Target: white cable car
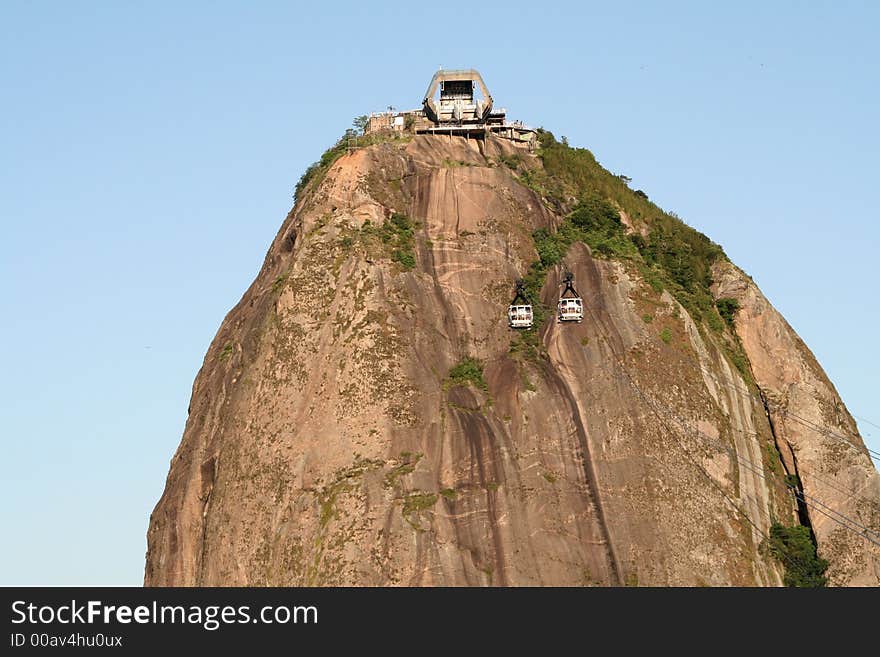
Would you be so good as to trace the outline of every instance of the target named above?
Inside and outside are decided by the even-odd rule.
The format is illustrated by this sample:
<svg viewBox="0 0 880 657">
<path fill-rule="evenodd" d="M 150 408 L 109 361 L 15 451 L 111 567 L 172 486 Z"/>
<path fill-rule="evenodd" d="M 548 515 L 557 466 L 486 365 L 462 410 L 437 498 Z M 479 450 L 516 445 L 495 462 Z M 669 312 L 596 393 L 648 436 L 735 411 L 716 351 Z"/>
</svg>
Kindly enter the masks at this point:
<svg viewBox="0 0 880 657">
<path fill-rule="evenodd" d="M 573 285 L 573 273 L 567 272 L 563 280 L 565 287 L 559 299 L 557 311 L 557 317 L 559 322 L 575 321 L 579 323 L 583 320 L 584 313 L 583 306 L 583 302 Z"/>
<path fill-rule="evenodd" d="M 533 308 L 525 294 L 525 289 L 523 281 L 517 281 L 516 294 L 508 309 L 508 319 L 509 327 L 515 329 L 530 329 L 533 325 Z M 516 303 L 519 301 L 523 303 Z"/>
</svg>

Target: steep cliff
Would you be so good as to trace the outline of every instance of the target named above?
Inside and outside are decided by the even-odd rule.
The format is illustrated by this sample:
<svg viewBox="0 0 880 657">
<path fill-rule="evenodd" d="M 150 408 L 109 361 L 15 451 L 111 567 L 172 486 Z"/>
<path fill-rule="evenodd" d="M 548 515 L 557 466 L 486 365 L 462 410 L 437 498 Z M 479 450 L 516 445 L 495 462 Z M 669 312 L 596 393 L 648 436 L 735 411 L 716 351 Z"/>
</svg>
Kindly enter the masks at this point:
<svg viewBox="0 0 880 657">
<path fill-rule="evenodd" d="M 571 238 L 557 258 L 542 255 L 541 238 L 556 239 L 585 189 L 607 198 L 607 178 L 560 178 L 550 159 L 494 137 L 482 141 L 446 136 L 390 138 L 327 158 L 300 191 L 253 284 L 223 322 L 194 384 L 189 419 L 163 494 L 149 522 L 146 585 L 780 585 L 785 571 L 801 564 L 776 558 L 765 544 L 772 522 L 810 527 L 834 585 L 880 584 L 880 550 L 817 509 L 813 499 L 874 531 L 880 530 L 880 479 L 842 402 L 807 348 L 746 276 L 719 254 L 703 277 L 715 298 L 728 301 L 730 325 L 698 294 L 657 279 L 663 257 L 651 236 L 675 228 L 641 196 L 615 186 L 612 198 L 626 242 L 620 248 Z M 529 337 L 507 329 L 506 312 L 516 280 L 531 272 L 533 288 L 546 308 L 554 308 L 563 272 L 571 271 L 588 310 L 581 324 L 557 324 L 550 315 Z M 567 146 L 552 151 L 564 161 Z"/>
</svg>

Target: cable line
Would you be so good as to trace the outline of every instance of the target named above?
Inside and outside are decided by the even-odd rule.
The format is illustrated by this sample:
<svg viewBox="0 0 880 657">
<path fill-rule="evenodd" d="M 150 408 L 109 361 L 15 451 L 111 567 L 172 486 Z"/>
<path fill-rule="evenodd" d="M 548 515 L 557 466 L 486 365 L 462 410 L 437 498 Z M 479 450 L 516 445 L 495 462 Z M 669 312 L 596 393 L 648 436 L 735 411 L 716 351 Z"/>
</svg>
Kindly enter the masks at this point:
<svg viewBox="0 0 880 657">
<path fill-rule="evenodd" d="M 685 446 L 676 438 L 686 459 L 696 467 L 707 480 L 724 498 L 753 528 L 768 545 L 771 541 L 770 537 L 749 515 L 715 480 L 706 470 L 706 469 L 693 458 Z M 799 570 L 801 574 L 811 574 L 811 571 L 802 560 L 795 558 L 783 551 L 779 551 L 776 556 L 785 563 L 787 568 L 795 566 L 794 570 Z M 648 405 L 666 429 L 674 437 L 677 433 L 671 429 L 653 403 L 641 390 L 635 383 L 630 380 L 631 385 Z M 771 526 L 775 522 L 768 512 L 756 503 L 756 508 L 768 521 Z M 657 461 L 666 467 L 662 462 Z"/>
<path fill-rule="evenodd" d="M 880 425 L 876 424 L 873 422 L 863 417 L 854 415 L 852 416 L 859 420 L 860 420 L 876 428 L 880 429 Z"/>
<path fill-rule="evenodd" d="M 698 362 L 700 371 L 710 377 L 720 386 L 739 391 L 764 406 L 772 405 L 781 413 L 795 419 L 796 422 L 818 433 L 843 440 L 845 444 L 859 453 L 863 454 L 849 438 L 828 430 L 796 414 L 761 396 L 756 396 L 751 390 L 742 387 L 733 382 L 723 382 L 712 372 L 704 368 L 702 362 Z M 863 525 L 834 510 L 819 499 L 794 488 L 796 495 L 802 495 L 801 501 L 810 508 L 838 523 L 857 535 L 879 546 L 880 541 L 870 537 L 872 533 L 880 539 L 880 533 Z M 871 504 L 875 509 L 880 508 L 876 500 L 870 499 L 850 490 L 841 488 L 810 472 L 810 477 L 843 494 L 860 499 Z M 611 352 L 631 386 L 650 404 L 649 400 L 628 375 L 625 365 L 611 347 Z M 584 305 L 590 314 L 594 324 L 601 330 L 601 326 L 590 305 L 585 302 L 594 299 L 602 294 L 602 290 L 598 290 L 584 299 Z M 739 463 L 743 458 L 733 449 L 723 444 L 715 442 L 720 448 L 732 453 Z M 880 460 L 880 453 L 865 447 L 870 458 Z M 744 433 L 757 436 L 757 432 L 749 432 L 731 423 L 731 427 Z M 781 479 L 782 483 L 789 489 L 793 488 L 789 482 Z M 761 464 L 761 477 L 767 480 Z M 700 432 L 707 439 L 715 443 L 712 438 Z M 686 430 L 692 430 L 685 424 Z M 834 514 L 830 515 L 826 510 Z"/>
<path fill-rule="evenodd" d="M 704 368 L 701 362 L 700 370 L 715 381 L 718 385 L 739 391 L 756 401 L 769 406 L 773 406 L 776 411 L 793 419 L 797 423 L 817 433 L 842 440 L 848 446 L 863 455 L 858 446 L 853 444 L 853 439 L 861 440 L 859 436 L 846 436 L 836 433 L 800 416 L 769 399 L 755 395 L 752 391 L 730 382 L 721 381 L 714 373 Z M 872 459 L 880 461 L 880 452 L 869 448 L 862 442 L 864 448 Z"/>
<path fill-rule="evenodd" d="M 854 491 L 847 488 L 842 488 L 836 483 L 834 483 L 813 472 L 799 468 L 799 471 L 824 484 L 828 487 L 849 497 L 860 499 L 870 504 L 880 511 L 880 504 L 877 500 L 865 497 L 859 492 Z M 717 385 L 742 392 L 754 397 L 751 393 L 738 386 L 730 385 L 720 380 L 711 372 L 705 369 L 701 368 L 702 372 L 714 380 Z M 745 434 L 761 438 L 759 434 L 736 425 L 731 420 L 730 427 Z"/>
<path fill-rule="evenodd" d="M 801 490 L 797 490 L 796 496 L 800 496 L 805 505 L 830 518 L 854 534 L 880 547 L 880 534 L 843 514 L 832 509 L 819 500 L 808 495 Z M 611 353 L 621 368 L 621 372 L 627 379 L 633 388 L 662 420 L 662 416 L 657 410 L 653 402 L 630 377 L 624 364 L 611 348 Z M 730 453 L 732 451 L 737 461 L 748 459 L 741 459 L 734 449 L 720 443 L 698 431 L 698 435 L 703 436 Z M 591 307 L 587 306 L 588 311 L 596 327 L 601 327 Z M 673 415 L 681 427 L 688 431 L 693 431 L 684 421 Z M 760 476 L 766 480 L 766 476 L 763 472 L 763 465 L 760 469 Z M 823 508 L 833 512 L 834 516 L 830 515 Z M 790 484 L 783 479 L 783 483 L 790 488 Z M 708 475 L 699 464 L 695 464 Z M 810 499 L 812 503 L 807 503 L 806 498 Z M 878 538 L 874 538 L 870 535 L 875 534 Z M 749 462 L 754 469 L 754 463 Z"/>
<path fill-rule="evenodd" d="M 824 515 L 852 532 L 876 545 L 880 546 L 880 533 L 835 510 L 817 498 L 796 488 L 783 478 L 773 472 L 772 476 L 778 479 L 788 488 L 794 491 L 795 496 L 807 506 Z M 735 448 L 727 445 L 720 441 L 691 426 L 684 420 L 672 414 L 672 419 L 684 430 L 692 433 L 702 438 L 703 440 L 730 454 L 741 464 L 756 475 L 769 482 L 768 478 L 762 464 L 758 465 L 744 456 L 739 455 Z M 649 405 L 654 405 L 626 373 L 625 376 Z M 661 404 L 665 408 L 669 410 L 668 406 Z"/>
</svg>

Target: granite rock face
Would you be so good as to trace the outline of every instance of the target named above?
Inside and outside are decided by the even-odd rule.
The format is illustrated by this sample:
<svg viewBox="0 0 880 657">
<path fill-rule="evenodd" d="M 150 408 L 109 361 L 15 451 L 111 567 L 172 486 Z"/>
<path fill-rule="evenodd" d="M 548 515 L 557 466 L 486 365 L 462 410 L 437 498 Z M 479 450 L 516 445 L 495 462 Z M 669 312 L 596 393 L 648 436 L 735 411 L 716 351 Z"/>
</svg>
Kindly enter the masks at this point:
<svg viewBox="0 0 880 657">
<path fill-rule="evenodd" d="M 848 529 L 871 530 L 874 537 L 880 540 L 880 478 L 858 433 L 857 427 L 828 378 L 806 345 L 745 274 L 729 262 L 717 264 L 713 275 L 716 296 L 738 299 L 741 310 L 735 315 L 736 330 L 742 342 L 775 432 L 776 439 L 786 472 L 796 475 L 800 480 L 821 556 L 830 561 L 829 580 L 833 584 L 876 586 L 880 583 L 880 549 Z"/>
<path fill-rule="evenodd" d="M 627 263 L 593 257 L 588 247 L 577 243 L 546 279 L 541 300 L 554 307 L 564 270 L 571 270 L 588 311 L 582 324 L 545 323 L 539 330 L 542 354 L 531 357 L 513 348 L 505 314 L 515 283 L 536 257 L 532 231 L 561 221 L 502 161 L 515 152 L 536 168 L 541 161 L 500 139 L 418 136 L 404 143 L 380 143 L 345 154 L 303 193 L 282 226 L 255 281 L 224 320 L 194 384 L 189 419 L 162 496 L 149 522 L 146 585 L 780 585 L 783 568 L 759 547 L 772 519 L 798 523 L 797 505 L 782 476 L 796 472 L 806 493 L 878 530 L 880 483 L 850 416 L 811 353 L 750 281 L 726 261 L 715 272 L 717 295 L 740 300 L 735 326 L 753 368 L 754 382 L 747 381 L 726 355 L 722 338 L 701 328 L 667 292 L 657 293 Z M 831 582 L 844 585 L 880 583 L 867 542 L 811 514 L 820 554 L 829 560 Z M 401 258 L 383 226 L 401 214 L 414 222 L 411 263 Z M 482 361 L 484 385 L 452 385 L 449 370 L 468 356 Z M 847 445 L 821 431 L 846 434 Z"/>
</svg>

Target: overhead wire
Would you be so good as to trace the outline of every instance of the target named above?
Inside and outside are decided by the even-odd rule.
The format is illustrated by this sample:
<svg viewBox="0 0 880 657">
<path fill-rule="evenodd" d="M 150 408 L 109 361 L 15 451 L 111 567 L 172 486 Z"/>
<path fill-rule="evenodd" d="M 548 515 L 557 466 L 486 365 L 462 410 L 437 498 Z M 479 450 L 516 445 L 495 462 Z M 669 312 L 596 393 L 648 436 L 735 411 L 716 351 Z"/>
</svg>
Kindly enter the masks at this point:
<svg viewBox="0 0 880 657">
<path fill-rule="evenodd" d="M 686 459 L 699 470 L 706 479 L 722 496 L 752 527 L 765 542 L 771 543 L 771 537 L 752 518 L 723 488 L 690 453 L 688 449 L 676 438 Z M 628 375 L 624 366 L 612 351 L 612 354 L 621 366 L 621 372 L 633 388 L 651 409 L 672 436 L 677 434 L 669 426 L 655 404 Z M 802 573 L 807 573 L 809 569 L 803 561 L 784 551 L 779 551 L 775 554 L 789 567 L 793 566 Z M 772 525 L 774 521 L 767 510 L 756 504 L 756 509 L 768 520 L 768 524 Z M 598 324 L 592 311 L 588 311 L 596 324 Z M 686 429 L 687 425 L 679 425 Z"/>
<path fill-rule="evenodd" d="M 762 405 L 773 406 L 775 411 L 792 418 L 795 422 L 817 433 L 841 440 L 848 447 L 863 456 L 862 449 L 866 450 L 870 458 L 880 462 L 880 452 L 867 447 L 858 435 L 848 437 L 830 430 L 800 416 L 770 399 L 768 399 L 762 395 L 757 395 L 750 390 L 734 383 L 721 381 L 716 375 L 703 367 L 700 362 L 700 370 L 715 381 L 719 385 L 736 390 L 750 397 L 756 402 Z M 602 292 L 596 292 L 585 299 L 592 299 L 598 297 Z M 852 442 L 858 439 L 862 444 L 862 448 Z M 851 492 L 849 493 L 857 496 L 857 493 Z"/>
<path fill-rule="evenodd" d="M 761 537 L 762 541 L 771 542 L 771 538 L 751 517 L 718 483 L 694 458 L 686 447 L 676 438 L 686 459 L 695 466 L 706 479 L 745 520 L 757 533 Z M 670 429 L 663 416 L 657 409 L 653 401 L 629 377 L 625 367 L 614 353 L 612 348 L 612 354 L 621 367 L 620 372 L 626 377 L 633 388 L 641 397 L 667 429 L 671 435 L 676 436 L 675 432 Z M 806 563 L 784 551 L 777 551 L 776 556 L 787 565 L 786 566 L 802 573 L 806 573 L 810 570 Z M 774 522 L 769 513 L 756 504 L 756 509 L 766 517 L 770 526 Z M 599 322 L 588 306 L 584 303 L 595 324 L 599 328 Z M 598 292 L 584 299 L 584 302 L 598 296 Z M 656 461 L 664 467 L 669 467 L 661 461 Z"/>
<path fill-rule="evenodd" d="M 858 435 L 846 436 L 819 425 L 797 414 L 774 401 L 763 396 L 759 396 L 750 390 L 729 382 L 721 382 L 715 375 L 704 368 L 700 362 L 700 369 L 720 385 L 735 389 L 749 396 L 762 405 L 772 406 L 774 410 L 792 419 L 797 423 L 814 432 L 843 441 L 845 445 L 863 455 L 865 450 L 870 458 L 880 462 L 880 451 L 867 447 Z M 586 299 L 596 298 L 602 293 L 598 291 Z M 852 442 L 855 440 L 861 441 L 861 448 Z M 869 424 L 880 427 L 868 421 Z"/>
<path fill-rule="evenodd" d="M 798 470 L 804 474 L 808 474 L 811 478 L 824 484 L 830 488 L 845 495 L 850 498 L 858 498 L 872 505 L 880 511 L 880 504 L 877 500 L 868 498 L 864 496 L 859 492 L 841 487 L 838 483 L 833 482 L 814 472 L 810 471 L 804 472 L 802 467 Z M 733 390 L 747 394 L 752 394 L 748 390 L 721 380 L 714 374 L 701 366 L 702 373 L 713 379 L 717 385 Z M 735 430 L 751 436 L 760 437 L 758 433 L 736 425 L 731 422 L 730 426 Z M 759 401 L 754 395 L 750 395 L 757 401 Z"/>
<path fill-rule="evenodd" d="M 832 508 L 817 498 L 807 494 L 791 485 L 788 481 L 782 479 L 782 483 L 793 492 L 798 501 L 858 536 L 880 547 L 880 533 L 867 527 Z M 769 541 L 770 537 L 730 496 L 699 463 L 695 461 L 687 449 L 680 443 L 685 456 L 722 495 L 725 499 L 758 533 L 764 540 Z M 686 432 L 696 432 L 734 456 L 738 463 L 768 482 L 762 463 L 759 467 L 751 461 L 738 454 L 735 449 L 716 441 L 702 432 L 691 427 L 684 420 L 673 415 L 680 427 Z M 653 402 L 629 376 L 625 366 L 611 347 L 611 352 L 629 383 L 643 399 L 671 433 L 675 435 Z M 737 389 L 762 404 L 767 406 L 767 399 L 757 397 L 749 390 L 718 381 L 714 374 L 704 369 L 701 362 L 700 370 L 711 377 L 720 385 Z M 811 425 L 812 430 L 845 440 L 847 444 L 853 447 L 847 438 L 826 430 L 818 425 Z M 804 568 L 805 564 L 792 561 L 791 555 L 782 552 L 777 555 L 783 560 Z M 756 503 L 755 508 L 772 524 L 774 520 L 765 509 Z M 600 328 L 599 321 L 588 305 L 584 303 L 594 323 Z M 786 413 L 805 423 L 809 421 L 785 409 L 780 409 Z M 854 492 L 829 486 L 850 496 L 859 496 Z M 757 432 L 750 432 L 740 427 L 733 427 L 746 434 L 757 436 Z M 599 296 L 601 292 L 597 292 L 583 300 L 591 300 Z M 872 554 L 872 558 L 878 558 Z"/>
<path fill-rule="evenodd" d="M 874 427 L 878 429 L 880 429 L 880 425 L 877 424 L 863 417 L 855 415 L 853 415 L 853 417 Z"/>
<path fill-rule="evenodd" d="M 854 534 L 880 547 L 880 534 L 843 514 L 833 509 L 817 498 L 796 489 L 795 493 L 805 505 L 832 520 Z M 612 348 L 611 353 L 620 367 L 620 371 L 627 379 L 633 388 L 654 411 L 657 416 L 661 417 L 653 402 L 630 377 L 624 363 L 620 359 Z M 766 480 L 762 465 L 759 472 L 754 463 L 740 456 L 735 449 L 716 441 L 702 432 L 697 431 L 698 433 L 730 453 L 732 451 L 738 462 L 747 461 L 751 469 Z M 588 305 L 584 304 L 597 328 L 601 328 L 598 319 Z M 682 420 L 672 415 L 686 431 L 695 431 Z M 783 483 L 791 489 L 791 485 L 783 479 Z M 873 533 L 877 538 L 871 537 Z"/>
<path fill-rule="evenodd" d="M 817 424 L 797 414 L 774 401 L 765 397 L 756 395 L 750 390 L 734 383 L 721 381 L 715 374 L 704 368 L 701 363 L 700 368 L 702 372 L 711 378 L 719 385 L 734 389 L 767 406 L 772 406 L 774 410 L 792 419 L 797 423 L 817 433 L 844 441 L 844 444 L 862 454 L 860 447 L 851 442 L 859 436 L 845 436 Z M 863 445 L 869 456 L 875 460 L 880 460 L 880 452 Z"/>
<path fill-rule="evenodd" d="M 784 479 L 780 479 L 787 488 L 794 490 L 796 496 L 804 505 L 840 525 L 849 531 L 880 547 L 880 533 L 833 509 L 821 500 L 794 487 Z M 758 466 L 739 455 L 734 449 L 722 443 L 715 444 L 725 450 L 732 453 L 739 463 L 744 463 L 749 469 L 762 477 L 766 482 L 767 478 L 763 471 L 763 465 Z M 757 397 L 749 390 L 734 384 L 720 382 L 714 374 L 708 371 L 700 363 L 700 370 L 715 380 L 717 384 L 740 391 L 764 405 L 769 401 L 762 397 Z M 619 360 L 612 347 L 611 351 L 629 382 L 634 388 L 653 409 L 653 405 L 629 376 L 624 364 Z M 829 432 L 815 424 L 810 423 L 813 430 L 842 439 L 849 445 L 855 448 L 847 438 L 833 432 Z M 599 321 L 588 304 L 584 303 L 594 323 L 600 328 Z M 785 409 L 781 409 L 785 414 L 793 416 L 802 423 L 810 422 Z M 831 486 L 840 492 L 855 497 L 860 496 L 853 491 L 844 490 Z M 601 292 L 597 292 L 588 296 L 585 301 L 598 297 Z M 684 430 L 693 431 L 687 424 L 682 424 Z M 700 432 L 705 438 L 712 438 Z M 816 475 L 810 475 L 817 479 Z"/>
</svg>

